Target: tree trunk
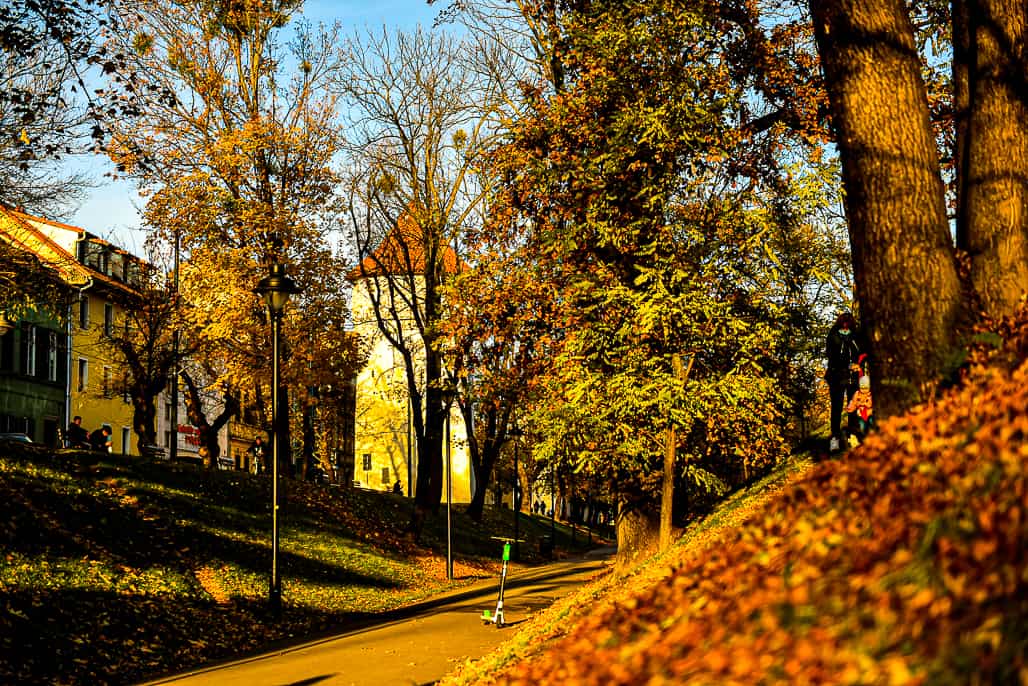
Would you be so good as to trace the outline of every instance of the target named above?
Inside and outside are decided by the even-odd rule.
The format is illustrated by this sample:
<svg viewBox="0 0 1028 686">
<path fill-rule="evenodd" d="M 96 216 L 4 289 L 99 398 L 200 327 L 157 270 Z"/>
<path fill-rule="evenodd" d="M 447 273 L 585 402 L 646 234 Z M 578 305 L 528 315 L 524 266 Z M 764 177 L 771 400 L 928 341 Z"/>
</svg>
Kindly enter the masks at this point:
<svg viewBox="0 0 1028 686">
<path fill-rule="evenodd" d="M 662 478 L 663 482 L 661 495 L 659 535 L 660 549 L 665 550 L 670 546 L 672 538 L 672 518 L 674 497 L 675 469 L 675 460 L 677 452 L 677 437 L 674 425 L 669 423 L 665 438 L 664 468 Z M 673 353 L 672 358 L 672 364 L 676 379 L 684 385 L 687 373 L 680 353 Z M 690 355 L 690 370 L 692 359 Z"/>
<path fill-rule="evenodd" d="M 199 454 L 207 468 L 215 469 L 220 453 L 220 446 L 218 442 L 218 434 L 231 417 L 238 413 L 239 401 L 227 392 L 224 397 L 224 409 L 213 422 L 209 422 L 203 409 L 203 405 L 197 387 L 189 374 L 183 370 L 180 375 L 186 383 L 186 403 L 187 413 L 190 423 L 197 428 L 200 446 Z"/>
<path fill-rule="evenodd" d="M 616 524 L 617 544 L 618 548 L 615 564 L 618 571 L 626 571 L 641 558 L 656 551 L 659 543 L 660 527 L 660 520 L 655 503 L 647 498 L 630 499 L 620 497 L 618 504 L 618 512 Z"/>
<path fill-rule="evenodd" d="M 307 481 L 310 477 L 310 470 L 314 463 L 315 457 L 317 436 L 315 430 L 315 415 L 317 406 L 313 392 L 308 392 L 303 410 L 302 423 L 302 454 L 301 479 Z"/>
<path fill-rule="evenodd" d="M 444 479 L 444 458 L 443 454 L 445 438 L 444 434 L 446 417 L 448 410 L 443 408 L 443 400 L 440 387 L 441 375 L 441 360 L 437 353 L 428 348 L 425 360 L 426 397 L 425 410 L 424 439 L 419 443 L 418 488 L 415 498 L 417 506 L 426 511 L 438 512 L 443 493 Z"/>
<path fill-rule="evenodd" d="M 144 388 L 134 387 L 131 390 L 133 406 L 133 428 L 138 440 L 139 453 L 143 454 L 142 446 L 156 444 L 156 409 L 153 397 L 147 394 Z"/>
<path fill-rule="evenodd" d="M 482 522 L 485 498 L 492 480 L 493 472 L 507 434 L 506 428 L 509 420 L 510 410 L 506 405 L 502 413 L 494 407 L 485 412 L 485 421 L 484 436 L 482 442 L 475 436 L 469 436 L 468 448 L 475 477 L 475 489 L 466 513 L 477 522 Z M 461 403 L 461 411 L 466 427 L 473 427 L 473 405 Z"/>
<path fill-rule="evenodd" d="M 958 198 L 963 204 L 958 207 L 958 246 L 971 257 L 971 281 L 981 309 L 991 317 L 1012 314 L 1028 284 L 1028 106 L 1023 96 L 1028 88 L 1025 72 L 1025 28 L 1028 12 L 1024 3 L 1007 0 L 959 0 L 954 5 L 954 74 L 962 77 L 955 89 L 958 123 L 956 144 L 960 186 Z"/>
<path fill-rule="evenodd" d="M 857 296 L 863 324 L 871 345 L 876 414 L 895 415 L 919 400 L 943 372 L 952 350 L 962 307 L 961 291 L 948 228 L 939 162 L 929 116 L 926 91 L 906 4 L 901 0 L 809 0 L 841 159 Z"/>
</svg>

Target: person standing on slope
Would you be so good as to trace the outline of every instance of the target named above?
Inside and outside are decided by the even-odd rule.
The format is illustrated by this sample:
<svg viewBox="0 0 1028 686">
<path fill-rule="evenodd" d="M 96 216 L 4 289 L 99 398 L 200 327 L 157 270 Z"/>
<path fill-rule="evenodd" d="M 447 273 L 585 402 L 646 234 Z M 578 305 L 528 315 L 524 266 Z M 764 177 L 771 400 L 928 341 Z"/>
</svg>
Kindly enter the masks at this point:
<svg viewBox="0 0 1028 686">
<path fill-rule="evenodd" d="M 846 311 L 840 314 L 827 336 L 826 347 L 827 369 L 825 377 L 829 387 L 831 436 L 828 450 L 833 453 L 846 444 L 841 425 L 843 409 L 859 388 L 861 345 L 857 339 L 855 320 L 850 312 Z"/>
</svg>

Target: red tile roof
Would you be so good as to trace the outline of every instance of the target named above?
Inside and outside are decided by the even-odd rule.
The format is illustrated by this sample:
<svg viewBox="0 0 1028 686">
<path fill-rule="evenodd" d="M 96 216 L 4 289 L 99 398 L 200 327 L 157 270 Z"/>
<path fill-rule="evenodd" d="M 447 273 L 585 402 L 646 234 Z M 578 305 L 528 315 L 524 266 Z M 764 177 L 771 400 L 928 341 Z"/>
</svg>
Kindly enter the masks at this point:
<svg viewBox="0 0 1028 686">
<path fill-rule="evenodd" d="M 115 252 L 126 255 L 131 255 L 126 251 L 94 236 L 84 229 L 45 218 L 31 215 L 19 210 L 0 205 L 0 214 L 5 215 L 37 242 L 37 246 L 31 246 L 7 231 L 9 239 L 17 242 L 22 249 L 28 250 L 44 261 L 60 271 L 68 283 L 75 285 L 86 282 L 88 278 L 115 288 L 135 292 L 133 287 L 78 261 L 76 257 L 38 228 L 37 224 L 44 224 L 79 233 L 81 237 L 108 246 Z M 38 246 L 45 246 L 45 253 L 40 250 Z"/>
<path fill-rule="evenodd" d="M 348 280 L 352 281 L 384 275 L 424 274 L 425 267 L 424 234 L 421 227 L 408 214 L 404 214 L 377 248 L 364 258 L 361 263 L 347 274 Z M 467 268 L 450 245 L 446 245 L 443 249 L 442 261 L 445 272 L 449 274 L 455 274 Z"/>
</svg>

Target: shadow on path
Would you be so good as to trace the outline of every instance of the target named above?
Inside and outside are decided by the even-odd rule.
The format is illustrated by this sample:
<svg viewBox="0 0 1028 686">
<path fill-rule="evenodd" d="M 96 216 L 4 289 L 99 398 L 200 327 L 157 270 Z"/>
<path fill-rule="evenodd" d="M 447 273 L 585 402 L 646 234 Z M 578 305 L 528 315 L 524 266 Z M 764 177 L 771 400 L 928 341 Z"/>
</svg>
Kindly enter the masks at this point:
<svg viewBox="0 0 1028 686">
<path fill-rule="evenodd" d="M 496 601 L 499 577 L 473 583 L 470 587 L 442 593 L 429 599 L 389 611 L 374 613 L 356 613 L 347 616 L 346 625 L 314 635 L 280 641 L 263 647 L 260 652 L 205 664 L 187 672 L 162 677 L 145 683 L 153 685 L 168 683 L 213 672 L 222 669 L 279 658 L 301 651 L 307 651 L 332 642 L 400 625 L 406 622 L 450 613 L 463 614 L 478 602 L 482 608 L 491 608 Z M 551 563 L 542 566 L 519 568 L 509 571 L 505 589 L 505 598 L 523 589 L 528 591 L 507 604 L 512 608 L 517 607 L 517 613 L 533 612 L 546 607 L 563 594 L 561 590 L 584 582 L 607 569 L 606 559 L 613 551 L 595 551 L 583 557 Z M 311 684 L 333 679 L 336 675 L 322 674 L 295 682 L 283 681 L 280 686 Z M 514 626 L 524 620 L 506 622 L 505 628 Z"/>
</svg>

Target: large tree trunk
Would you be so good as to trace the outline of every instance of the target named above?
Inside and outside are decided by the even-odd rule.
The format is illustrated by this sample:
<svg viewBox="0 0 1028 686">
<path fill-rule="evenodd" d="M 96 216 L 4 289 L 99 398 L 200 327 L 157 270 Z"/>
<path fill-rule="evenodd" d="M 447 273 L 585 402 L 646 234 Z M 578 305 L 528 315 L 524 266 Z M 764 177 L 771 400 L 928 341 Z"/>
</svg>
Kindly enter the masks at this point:
<svg viewBox="0 0 1028 686">
<path fill-rule="evenodd" d="M 187 414 L 191 424 L 198 429 L 198 437 L 200 444 L 199 454 L 205 466 L 211 469 L 216 468 L 218 459 L 220 455 L 220 446 L 218 440 L 218 435 L 230 418 L 238 413 L 239 409 L 238 399 L 226 392 L 224 396 L 224 408 L 212 423 L 208 421 L 197 387 L 189 374 L 183 370 L 180 375 L 186 383 L 186 402 Z"/>
<path fill-rule="evenodd" d="M 957 117 L 956 159 L 958 163 L 958 246 L 971 257 L 971 280 L 982 310 L 993 317 L 1012 313 L 1028 285 L 1028 107 L 1023 97 L 1028 87 L 1025 70 L 1025 28 L 1028 12 L 1024 3 L 1011 0 L 956 0 L 953 10 L 955 106 Z"/>
<path fill-rule="evenodd" d="M 876 413 L 886 416 L 898 413 L 919 400 L 944 369 L 951 352 L 962 306 L 960 286 L 949 233 L 939 162 L 929 118 L 927 96 L 907 8 L 903 0 L 809 0 L 841 158 L 856 288 L 863 323 L 871 344 Z"/>
<path fill-rule="evenodd" d="M 665 437 L 659 529 L 660 549 L 665 550 L 670 547 L 672 540 L 676 468 L 676 460 L 678 444 L 677 433 L 672 424 L 666 431 Z M 684 386 L 685 382 L 692 367 L 693 355 L 690 353 L 688 369 L 685 367 L 681 353 L 673 353 L 672 358 L 672 366 L 677 380 Z"/>
<path fill-rule="evenodd" d="M 147 393 L 145 388 L 134 385 L 130 390 L 132 396 L 133 412 L 133 428 L 138 440 L 139 454 L 143 454 L 142 445 L 156 445 L 156 408 L 153 397 Z"/>
<path fill-rule="evenodd" d="M 484 510 L 484 503 L 488 488 L 492 481 L 493 471 L 507 436 L 507 428 L 511 411 L 509 405 L 504 405 L 502 412 L 493 406 L 484 413 L 485 425 L 480 441 L 477 436 L 469 436 L 468 448 L 475 480 L 475 489 L 466 513 L 477 522 L 481 522 Z M 462 403 L 461 410 L 465 426 L 473 427 L 474 404 Z"/>
<path fill-rule="evenodd" d="M 420 535 L 423 521 L 428 514 L 438 512 L 442 495 L 444 466 L 443 461 L 445 412 L 442 407 L 442 395 L 439 387 L 441 371 L 440 359 L 436 353 L 426 353 L 425 399 L 423 415 L 414 417 L 418 459 L 416 485 L 412 515 L 411 529 L 416 536 Z"/>
<path fill-rule="evenodd" d="M 660 526 L 659 505 L 650 498 L 628 498 L 621 495 L 618 502 L 618 511 L 616 523 L 617 551 L 615 566 L 620 571 L 625 571 L 642 558 L 657 551 L 660 535 Z"/>
</svg>

